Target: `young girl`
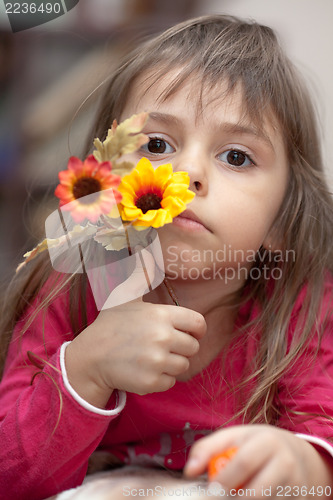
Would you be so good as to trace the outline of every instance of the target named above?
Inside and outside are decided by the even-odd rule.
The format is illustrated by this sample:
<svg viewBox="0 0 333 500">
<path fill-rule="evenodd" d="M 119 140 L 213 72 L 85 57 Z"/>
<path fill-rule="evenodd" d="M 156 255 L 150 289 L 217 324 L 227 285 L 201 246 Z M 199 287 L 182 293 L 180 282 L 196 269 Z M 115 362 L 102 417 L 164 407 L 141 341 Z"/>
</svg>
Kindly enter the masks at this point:
<svg viewBox="0 0 333 500">
<path fill-rule="evenodd" d="M 138 47 L 111 77 L 91 136 L 103 140 L 113 119 L 122 120 L 143 110 L 150 113 L 144 132 L 150 140 L 130 157 L 131 161 L 146 157 L 156 166 L 171 162 L 175 171 L 187 171 L 195 197 L 187 211 L 158 230 L 167 282 L 139 299 L 98 312 L 84 273 L 69 278 L 54 271 L 43 254 L 16 275 L 16 293 L 6 302 L 1 340 L 6 358 L 1 385 L 0 498 L 39 500 L 82 484 L 92 453 L 107 452 L 112 467 L 135 465 L 185 472 L 187 478 L 196 478 L 205 473 L 212 457 L 234 446 L 238 450 L 215 479 L 231 492 L 240 487 L 257 498 L 286 496 L 314 498 L 331 495 L 333 484 L 333 379 L 332 263 L 333 219 L 332 201 L 324 180 L 316 122 L 309 97 L 299 76 L 280 48 L 272 29 L 226 16 L 207 16 L 185 22 Z M 133 274 L 126 285 L 136 286 L 137 275 Z M 147 267 L 151 266 L 149 254 L 143 252 Z"/>
</svg>

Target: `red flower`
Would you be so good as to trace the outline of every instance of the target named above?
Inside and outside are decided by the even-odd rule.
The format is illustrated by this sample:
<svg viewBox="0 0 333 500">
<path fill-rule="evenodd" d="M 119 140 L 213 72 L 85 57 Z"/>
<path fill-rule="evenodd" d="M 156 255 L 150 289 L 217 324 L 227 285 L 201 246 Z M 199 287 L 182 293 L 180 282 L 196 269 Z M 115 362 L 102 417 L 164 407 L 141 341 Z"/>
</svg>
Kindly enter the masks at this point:
<svg viewBox="0 0 333 500">
<path fill-rule="evenodd" d="M 121 200 L 122 196 L 117 189 L 122 177 L 112 174 L 110 162 L 104 162 L 100 163 L 95 159 L 93 155 L 89 155 L 83 163 L 79 158 L 72 156 L 69 160 L 67 170 L 59 172 L 60 183 L 55 190 L 55 194 L 60 200 L 60 206 L 64 210 L 70 211 L 74 221 L 79 222 L 88 219 L 95 224 L 101 214 L 108 214 L 113 206 Z"/>
</svg>

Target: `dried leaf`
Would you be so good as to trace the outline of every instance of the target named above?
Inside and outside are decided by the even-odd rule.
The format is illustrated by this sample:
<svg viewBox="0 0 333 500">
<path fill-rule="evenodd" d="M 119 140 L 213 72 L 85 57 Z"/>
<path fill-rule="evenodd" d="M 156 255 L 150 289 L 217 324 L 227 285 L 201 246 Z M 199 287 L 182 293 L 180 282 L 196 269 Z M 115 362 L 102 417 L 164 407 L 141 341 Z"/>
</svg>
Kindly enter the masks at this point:
<svg viewBox="0 0 333 500">
<path fill-rule="evenodd" d="M 122 155 L 129 154 L 135 151 L 148 141 L 148 137 L 144 134 L 140 133 L 147 121 L 149 116 L 149 113 L 140 113 L 131 117 L 118 125 L 115 120 L 108 132 L 107 138 L 102 142 L 97 137 L 94 141 L 94 145 L 96 149 L 93 153 L 96 160 L 100 162 L 107 161 L 113 162 L 120 158 Z"/>
<path fill-rule="evenodd" d="M 134 249 L 138 246 L 145 248 L 151 243 L 151 228 L 143 228 L 143 230 L 133 227 L 130 223 L 116 229 L 100 228 L 94 237 L 95 241 L 103 245 L 106 250 L 114 250 L 118 251 L 126 248 L 134 252 Z"/>
<path fill-rule="evenodd" d="M 118 251 L 128 247 L 126 236 L 124 229 L 112 230 L 105 228 L 97 232 L 95 237 L 95 241 L 101 244 L 107 250 L 113 250 Z"/>
<path fill-rule="evenodd" d="M 45 239 L 41 242 L 34 248 L 30 251 L 25 253 L 23 257 L 26 259 L 21 263 L 20 263 L 16 269 L 16 273 L 20 271 L 28 262 L 32 260 L 38 255 L 48 249 L 47 239 Z"/>
<path fill-rule="evenodd" d="M 20 271 L 26 264 L 45 251 L 54 249 L 60 247 L 65 244 L 68 245 L 69 241 L 73 246 L 83 242 L 89 238 L 96 233 L 97 229 L 95 226 L 89 224 L 84 227 L 79 225 L 75 225 L 73 229 L 66 234 L 58 238 L 46 238 L 30 251 L 26 252 L 24 255 L 25 260 L 17 266 L 16 272 Z"/>
<path fill-rule="evenodd" d="M 120 176 L 121 177 L 128 174 L 135 168 L 135 164 L 131 162 L 125 161 L 124 161 L 120 163 L 116 162 L 113 163 L 112 172 L 116 175 Z"/>
</svg>

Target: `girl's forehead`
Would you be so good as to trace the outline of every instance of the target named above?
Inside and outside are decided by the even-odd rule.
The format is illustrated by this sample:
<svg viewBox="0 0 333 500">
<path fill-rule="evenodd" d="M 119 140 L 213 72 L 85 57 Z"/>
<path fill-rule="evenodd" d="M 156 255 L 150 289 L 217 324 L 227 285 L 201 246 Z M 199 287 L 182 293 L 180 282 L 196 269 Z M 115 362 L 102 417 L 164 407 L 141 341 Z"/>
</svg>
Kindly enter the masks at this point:
<svg viewBox="0 0 333 500">
<path fill-rule="evenodd" d="M 228 86 L 227 82 L 222 80 L 217 84 L 212 85 L 207 82 L 203 83 L 199 74 L 191 74 L 191 76 L 180 82 L 181 70 L 174 69 L 158 77 L 153 70 L 148 71 L 136 78 L 129 93 L 128 100 L 131 104 L 139 107 L 149 102 L 159 105 L 163 104 L 164 102 L 169 103 L 176 99 L 181 99 L 184 106 L 194 106 L 197 111 L 201 113 L 207 109 L 213 102 L 219 102 L 226 105 L 231 102 L 235 102 L 241 99 L 241 92 L 238 85 L 232 92 L 228 91 Z"/>
<path fill-rule="evenodd" d="M 153 70 L 146 72 L 136 78 L 131 87 L 122 117 L 125 118 L 134 113 L 145 111 L 149 112 L 163 110 L 175 110 L 176 114 L 189 113 L 198 121 L 223 120 L 223 116 L 232 114 L 235 121 L 244 125 L 251 125 L 252 129 L 257 129 L 259 134 L 270 135 L 280 134 L 280 128 L 277 120 L 270 106 L 265 106 L 265 110 L 261 111 L 257 109 L 255 114 L 251 112 L 245 97 L 242 85 L 240 81 L 231 88 L 227 79 L 216 82 L 203 82 L 201 74 L 192 74 L 177 86 L 182 69 L 175 69 L 158 78 Z"/>
</svg>

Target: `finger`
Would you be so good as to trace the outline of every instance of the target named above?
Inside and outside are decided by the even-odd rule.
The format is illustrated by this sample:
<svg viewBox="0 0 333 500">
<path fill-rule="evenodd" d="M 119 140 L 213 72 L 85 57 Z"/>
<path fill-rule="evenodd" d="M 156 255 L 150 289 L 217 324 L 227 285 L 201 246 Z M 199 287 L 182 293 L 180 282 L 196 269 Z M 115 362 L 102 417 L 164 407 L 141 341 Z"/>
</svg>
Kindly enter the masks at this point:
<svg viewBox="0 0 333 500">
<path fill-rule="evenodd" d="M 243 426 L 235 426 L 223 430 L 214 432 L 208 436 L 200 439 L 194 443 L 190 451 L 189 458 L 184 468 L 184 472 L 187 477 L 194 477 L 205 472 L 207 470 L 208 464 L 211 458 L 221 452 L 235 446 L 239 447 L 243 436 L 242 430 Z"/>
<path fill-rule="evenodd" d="M 175 336 L 174 334 L 173 340 L 170 346 L 170 352 L 189 358 L 196 354 L 200 350 L 200 345 L 197 339 L 193 336 L 191 334 L 180 331 L 175 331 Z"/>
<path fill-rule="evenodd" d="M 127 280 L 116 287 L 111 293 L 103 306 L 102 310 L 135 300 L 142 300 L 142 296 L 150 290 L 155 276 L 155 261 L 153 256 L 146 248 L 135 252 L 135 266 L 133 272 Z"/>
<path fill-rule="evenodd" d="M 268 462 L 264 468 L 260 470 L 257 474 L 253 476 L 246 486 L 246 489 L 255 491 L 258 498 L 264 498 L 269 496 L 272 498 L 276 498 L 278 488 L 281 490 L 285 484 L 280 478 L 281 465 L 278 460 L 273 459 Z"/>
<path fill-rule="evenodd" d="M 170 376 L 175 377 L 187 371 L 189 367 L 189 361 L 186 357 L 174 354 L 170 354 L 165 368 L 165 373 Z"/>
<path fill-rule="evenodd" d="M 206 322 L 204 316 L 196 311 L 186 308 L 179 306 L 169 306 L 172 307 L 172 323 L 174 328 L 176 329 L 192 335 L 199 340 L 205 335 L 207 328 Z"/>
<path fill-rule="evenodd" d="M 174 386 L 176 382 L 176 378 L 175 377 L 168 374 L 162 373 L 159 379 L 159 383 L 155 390 L 150 392 L 163 392 L 168 390 Z"/>
<path fill-rule="evenodd" d="M 255 438 L 245 442 L 238 450 L 236 454 L 232 458 L 215 476 L 213 480 L 219 482 L 229 489 L 234 488 L 238 488 L 246 484 L 265 467 L 272 457 L 272 453 L 271 448 L 261 441 L 259 435 L 256 435 Z"/>
</svg>

